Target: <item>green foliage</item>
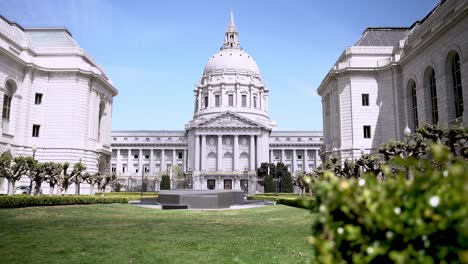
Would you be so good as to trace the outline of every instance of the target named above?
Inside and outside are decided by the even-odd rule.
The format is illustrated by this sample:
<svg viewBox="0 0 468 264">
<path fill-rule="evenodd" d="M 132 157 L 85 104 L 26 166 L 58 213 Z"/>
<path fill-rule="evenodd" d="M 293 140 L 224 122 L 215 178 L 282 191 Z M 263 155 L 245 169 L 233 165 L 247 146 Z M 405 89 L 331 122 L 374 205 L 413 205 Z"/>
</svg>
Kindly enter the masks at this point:
<svg viewBox="0 0 468 264">
<path fill-rule="evenodd" d="M 468 194 L 468 162 L 460 157 L 455 157 L 448 147 L 438 144 L 433 144 L 429 155 L 432 159 L 419 159 L 415 157 L 403 158 L 398 155 L 394 156 L 385 164 L 381 164 L 380 169 L 386 176 L 384 181 L 379 180 L 372 172 L 365 173 L 360 179 L 346 179 L 337 177 L 331 172 L 324 172 L 322 181 L 316 182 L 313 187 L 316 194 L 316 202 L 311 204 L 314 215 L 312 219 L 312 236 L 308 239 L 316 252 L 311 262 L 318 263 L 437 263 L 466 262 L 462 257 L 468 255 Z M 407 173 L 412 174 L 412 180 L 408 180 Z"/>
<path fill-rule="evenodd" d="M 293 193 L 294 191 L 293 187 L 293 183 L 292 179 L 291 174 L 288 170 L 287 166 L 286 166 L 282 163 L 278 163 L 277 166 L 278 174 L 278 178 L 280 178 L 281 179 L 280 184 L 280 191 L 286 193 Z"/>
<path fill-rule="evenodd" d="M 129 199 L 122 197 L 108 197 L 86 196 L 38 196 L 18 195 L 16 196 L 0 196 L 0 208 L 14 208 L 36 206 L 43 206 L 66 205 L 89 204 L 97 204 L 120 203 L 127 204 Z"/>
<path fill-rule="evenodd" d="M 163 175 L 161 181 L 160 186 L 160 190 L 170 190 L 171 188 L 170 177 L 167 175 Z"/>
<path fill-rule="evenodd" d="M 274 180 L 272 176 L 267 174 L 264 178 L 264 191 L 267 192 L 275 192 L 275 185 Z"/>
<path fill-rule="evenodd" d="M 314 199 L 310 197 L 280 197 L 277 199 L 277 203 L 289 206 L 307 209 L 311 209 L 312 208 L 312 204 L 314 201 Z"/>
</svg>

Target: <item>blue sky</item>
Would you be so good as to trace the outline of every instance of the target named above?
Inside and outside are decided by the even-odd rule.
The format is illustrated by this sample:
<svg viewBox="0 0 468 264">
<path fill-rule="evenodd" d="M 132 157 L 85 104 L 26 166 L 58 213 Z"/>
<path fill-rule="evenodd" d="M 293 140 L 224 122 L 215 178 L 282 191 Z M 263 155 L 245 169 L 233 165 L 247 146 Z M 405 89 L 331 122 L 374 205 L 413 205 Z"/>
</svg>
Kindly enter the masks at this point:
<svg viewBox="0 0 468 264">
<path fill-rule="evenodd" d="M 409 26 L 416 20 L 421 19 L 437 4 L 438 0 L 363 0 L 357 1 L 341 0 L 319 1 L 308 0 L 208 1 L 177 1 L 62 0 L 0 0 L 0 14 L 26 27 L 52 26 L 68 28 L 76 40 L 105 70 L 119 91 L 119 95 L 114 99 L 113 130 L 183 129 L 193 115 L 193 88 L 201 75 L 205 64 L 210 56 L 220 49 L 228 23 L 230 8 L 234 10 L 235 19 L 242 47 L 255 58 L 264 79 L 270 89 L 270 117 L 277 122 L 278 129 L 322 130 L 321 99 L 316 93 L 316 88 L 344 49 L 357 41 L 367 26 Z"/>
</svg>

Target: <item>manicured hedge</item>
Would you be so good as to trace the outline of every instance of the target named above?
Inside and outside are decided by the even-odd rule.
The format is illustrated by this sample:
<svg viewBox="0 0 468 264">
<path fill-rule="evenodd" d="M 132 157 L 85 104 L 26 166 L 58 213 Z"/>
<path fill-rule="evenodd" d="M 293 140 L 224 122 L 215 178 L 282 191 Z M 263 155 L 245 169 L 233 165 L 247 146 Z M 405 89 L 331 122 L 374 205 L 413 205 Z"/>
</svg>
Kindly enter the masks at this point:
<svg viewBox="0 0 468 264">
<path fill-rule="evenodd" d="M 307 209 L 311 209 L 312 208 L 312 204 L 314 201 L 314 199 L 313 198 L 307 197 L 303 196 L 305 197 L 287 198 L 279 197 L 277 201 L 278 204 L 281 204 L 289 206 Z"/>
<path fill-rule="evenodd" d="M 129 199 L 121 197 L 108 197 L 86 196 L 34 196 L 19 195 L 15 196 L 0 196 L 0 208 L 17 208 L 21 207 L 42 206 L 67 205 L 90 204 L 99 204 L 120 203 L 127 204 Z"/>
<path fill-rule="evenodd" d="M 248 197 L 248 200 L 255 200 L 274 201 L 280 204 L 296 207 L 301 208 L 309 209 L 313 206 L 311 204 L 314 199 L 308 196 L 298 196 L 298 194 L 281 194 L 277 197 L 273 195 L 271 195 L 267 193 L 268 194 L 263 194 L 251 196 Z"/>
</svg>

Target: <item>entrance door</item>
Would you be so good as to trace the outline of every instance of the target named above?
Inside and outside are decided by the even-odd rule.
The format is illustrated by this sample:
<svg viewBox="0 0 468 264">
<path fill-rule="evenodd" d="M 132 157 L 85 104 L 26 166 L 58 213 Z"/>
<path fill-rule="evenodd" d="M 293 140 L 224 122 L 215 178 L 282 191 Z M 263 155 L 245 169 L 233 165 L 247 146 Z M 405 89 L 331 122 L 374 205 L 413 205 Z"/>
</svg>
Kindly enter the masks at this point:
<svg viewBox="0 0 468 264">
<path fill-rule="evenodd" d="M 224 189 L 227 190 L 231 190 L 232 188 L 232 180 L 228 179 L 224 180 Z"/>
</svg>

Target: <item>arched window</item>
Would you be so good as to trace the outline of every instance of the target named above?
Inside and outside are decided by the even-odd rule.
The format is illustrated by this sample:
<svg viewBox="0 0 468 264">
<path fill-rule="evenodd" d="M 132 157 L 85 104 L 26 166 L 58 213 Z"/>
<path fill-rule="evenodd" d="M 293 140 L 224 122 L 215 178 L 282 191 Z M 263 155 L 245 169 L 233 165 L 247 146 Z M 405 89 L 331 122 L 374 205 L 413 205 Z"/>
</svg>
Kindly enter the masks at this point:
<svg viewBox="0 0 468 264">
<path fill-rule="evenodd" d="M 3 120 L 8 121 L 10 120 L 11 110 L 11 106 L 12 98 L 15 92 L 16 88 L 15 84 L 10 80 L 6 81 L 4 96 L 3 100 L 2 117 Z"/>
<path fill-rule="evenodd" d="M 217 157 L 215 153 L 211 152 L 208 154 L 207 161 L 207 170 L 210 171 L 216 171 L 217 163 Z"/>
<path fill-rule="evenodd" d="M 454 97 L 455 111 L 455 118 L 460 118 L 463 114 L 464 109 L 463 104 L 463 93 L 462 86 L 461 82 L 460 57 L 457 53 L 453 53 L 451 57 L 451 71 L 453 86 Z"/>
<path fill-rule="evenodd" d="M 426 70 L 426 82 L 427 86 L 426 89 L 428 90 L 429 98 L 430 114 L 432 118 L 432 123 L 437 125 L 438 121 L 438 109 L 437 96 L 436 81 L 435 70 L 431 67 Z"/>
<path fill-rule="evenodd" d="M 97 137 L 98 141 L 102 141 L 101 140 L 102 118 L 103 120 L 105 106 L 103 101 L 101 101 L 99 105 L 98 120 L 98 126 L 97 131 L 98 133 Z"/>
<path fill-rule="evenodd" d="M 418 116 L 417 100 L 416 89 L 416 83 L 413 81 L 415 80 L 411 80 L 408 86 L 409 97 L 410 103 L 411 114 L 413 126 L 413 129 L 417 128 L 419 123 Z"/>
<path fill-rule="evenodd" d="M 240 155 L 239 163 L 240 165 L 240 170 L 242 171 L 250 169 L 249 168 L 249 155 L 245 152 Z"/>
<path fill-rule="evenodd" d="M 223 167 L 224 171 L 232 171 L 233 169 L 233 157 L 231 153 L 225 153 L 223 157 Z"/>
</svg>

